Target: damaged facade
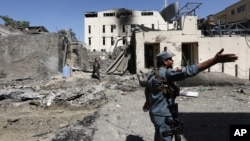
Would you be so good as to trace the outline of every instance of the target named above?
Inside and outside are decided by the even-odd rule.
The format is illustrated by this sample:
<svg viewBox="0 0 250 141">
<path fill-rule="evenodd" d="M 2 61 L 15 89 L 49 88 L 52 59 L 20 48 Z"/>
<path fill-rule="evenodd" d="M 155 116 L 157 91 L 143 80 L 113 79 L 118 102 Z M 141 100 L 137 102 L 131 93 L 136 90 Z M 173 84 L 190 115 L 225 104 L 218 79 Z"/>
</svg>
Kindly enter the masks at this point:
<svg viewBox="0 0 250 141">
<path fill-rule="evenodd" d="M 137 25 L 135 29 L 131 30 L 134 32 L 129 36 L 129 38 L 128 48 L 123 51 L 120 59 L 115 59 L 113 66 L 113 72 L 121 66 L 124 68 L 124 59 L 128 66 L 128 70 L 133 73 L 145 72 L 149 71 L 156 66 L 155 57 L 159 52 L 163 51 L 163 47 L 167 47 L 170 52 L 175 54 L 174 63 L 175 66 L 178 67 L 195 63 L 199 63 L 204 61 L 210 58 L 216 54 L 221 48 L 225 49 L 224 53 L 236 53 L 237 57 L 238 55 L 240 59 L 233 63 L 218 64 L 207 70 L 208 71 L 219 72 L 223 72 L 240 78 L 249 79 L 249 72 L 250 64 L 246 62 L 250 49 L 250 36 L 246 32 L 242 37 L 242 34 L 213 34 L 213 36 L 208 35 L 204 34 L 204 30 L 199 28 L 200 24 L 198 18 L 195 14 L 195 10 L 202 4 L 200 3 L 187 3 L 187 8 L 190 4 L 194 7 L 188 10 L 190 11 L 180 11 L 186 8 L 181 9 L 176 13 L 171 15 L 170 17 L 163 14 L 169 13 L 167 9 L 174 10 L 170 6 L 174 7 L 174 4 L 170 5 L 161 11 L 162 17 L 166 26 L 162 29 L 156 30 L 150 25 L 145 26 Z M 86 32 L 89 29 L 90 25 L 85 25 Z M 126 19 L 120 24 L 122 25 L 126 25 Z M 87 33 L 86 40 L 87 42 L 90 37 Z M 209 32 L 216 30 L 211 28 Z M 95 17 L 96 16 L 101 13 L 95 13 Z M 129 56 L 129 60 L 125 58 Z M 100 28 L 103 25 L 99 25 Z M 125 36 L 126 39 L 128 36 Z M 122 29 L 121 27 L 118 29 Z"/>
<path fill-rule="evenodd" d="M 243 36 L 239 35 L 230 36 L 226 35 L 221 36 L 207 37 L 202 34 L 200 30 L 197 29 L 197 16 L 185 16 L 181 18 L 181 22 L 183 26 L 180 30 L 170 31 L 159 31 L 137 32 L 135 35 L 135 56 L 136 72 L 143 71 L 149 71 L 151 68 L 156 66 L 155 57 L 166 46 L 170 52 L 175 53 L 174 62 L 175 67 L 179 67 L 185 65 L 202 62 L 212 57 L 223 47 L 226 53 L 235 53 L 239 58 L 235 63 L 218 64 L 209 69 L 210 71 L 217 72 L 223 72 L 229 74 L 233 76 L 238 75 L 237 77 L 247 79 L 249 78 L 249 72 L 250 64 L 246 61 L 250 52 L 250 35 Z"/>
<path fill-rule="evenodd" d="M 97 12 L 85 12 L 85 19 L 84 17 L 85 25 L 85 31 L 84 35 L 85 41 L 89 50 L 94 51 L 100 51 L 113 52 L 115 41 L 122 37 L 126 37 L 127 41 L 130 42 L 133 30 L 136 29 L 136 26 L 141 26 L 141 28 L 149 28 L 152 30 L 165 30 L 168 28 L 173 28 L 172 24 L 168 24 L 164 19 L 159 12 L 150 10 L 140 11 L 131 10 L 123 8 L 119 8 L 121 9 L 116 9 Z M 119 42 L 117 46 L 125 46 L 125 41 Z"/>
<path fill-rule="evenodd" d="M 0 37 L 1 40 L 0 45 L 0 67 L 1 65 L 0 71 L 8 78 L 13 79 L 26 78 L 46 76 L 57 72 L 63 66 L 61 65 L 62 59 L 62 54 L 59 50 L 60 46 L 59 45 L 59 38 L 58 34 L 45 33 L 47 34 L 38 34 L 32 35 L 28 34 L 18 35 L 13 35 L 5 37 Z"/>
<path fill-rule="evenodd" d="M 239 21 L 240 19 L 231 18 L 230 26 L 229 24 L 215 23 L 211 25 L 210 16 L 205 24 L 207 28 L 204 30 L 201 26 L 200 20 L 198 18 L 195 14 L 195 9 L 200 5 L 198 2 L 194 8 L 188 11 L 181 12 L 182 9 L 180 9 L 177 15 L 174 19 L 177 24 L 177 30 L 169 29 L 166 31 L 152 31 L 136 32 L 135 35 L 134 47 L 133 48 L 135 53 L 134 54 L 136 72 L 144 71 L 148 71 L 152 68 L 156 66 L 156 62 L 154 60 L 156 54 L 163 50 L 164 47 L 167 47 L 169 51 L 175 54 L 174 60 L 174 64 L 177 68 L 185 65 L 202 62 L 210 58 L 216 54 L 223 47 L 226 53 L 235 53 L 239 58 L 235 63 L 218 64 L 207 70 L 208 71 L 219 72 L 223 72 L 230 75 L 245 79 L 250 79 L 250 64 L 245 60 L 248 60 L 248 55 L 250 52 L 250 21 L 249 17 L 244 16 L 246 11 L 250 11 L 247 1 L 250 0 L 243 0 L 225 9 L 226 12 L 228 8 L 232 10 L 238 9 L 238 14 L 241 14 L 244 19 L 245 24 L 240 24 Z M 194 3 L 186 3 L 188 8 L 188 4 L 196 4 Z M 244 13 L 242 10 L 242 5 L 244 8 Z"/>
<path fill-rule="evenodd" d="M 63 66 L 67 63 L 71 66 L 73 70 L 89 70 L 89 63 L 87 50 L 84 45 L 74 41 L 70 40 L 66 36 L 61 36 L 56 33 L 41 33 L 39 34 L 25 34 L 4 36 L 0 36 L 1 41 L 0 44 L 0 78 L 19 79 L 45 78 L 62 71 Z"/>
<path fill-rule="evenodd" d="M 89 60 L 88 52 L 85 46 L 78 41 L 74 41 L 69 38 L 65 36 L 62 39 L 62 51 L 63 57 L 62 66 L 65 66 L 67 64 L 74 70 L 87 70 L 89 69 L 89 65 L 88 58 Z"/>
</svg>

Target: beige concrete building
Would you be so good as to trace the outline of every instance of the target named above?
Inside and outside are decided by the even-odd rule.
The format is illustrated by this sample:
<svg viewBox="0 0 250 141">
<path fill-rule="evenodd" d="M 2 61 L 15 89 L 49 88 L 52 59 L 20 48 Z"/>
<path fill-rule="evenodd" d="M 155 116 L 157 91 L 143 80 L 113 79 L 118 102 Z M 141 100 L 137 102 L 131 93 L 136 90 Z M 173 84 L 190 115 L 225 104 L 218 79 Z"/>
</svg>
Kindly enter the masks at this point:
<svg viewBox="0 0 250 141">
<path fill-rule="evenodd" d="M 240 0 L 240 1 L 232 5 L 217 13 L 213 15 L 213 16 L 215 20 L 216 21 L 220 20 L 221 24 L 225 24 L 234 22 L 246 20 L 250 20 L 250 0 Z"/>
<path fill-rule="evenodd" d="M 186 14 L 182 14 L 170 23 L 163 19 L 163 16 L 159 12 L 151 11 L 132 11 L 124 9 L 119 9 L 115 10 L 111 10 L 99 12 L 93 12 L 85 13 L 85 41 L 92 52 L 94 50 L 99 51 L 104 50 L 110 52 L 112 51 L 113 40 L 120 36 L 123 36 L 127 38 L 129 42 L 129 50 L 124 53 L 123 57 L 117 57 L 123 59 L 116 60 L 117 64 L 121 62 L 127 63 L 129 61 L 128 69 L 135 73 L 152 71 L 150 70 L 156 66 L 156 55 L 166 47 L 170 52 L 175 54 L 174 61 L 175 67 L 181 67 L 190 64 L 202 62 L 212 57 L 222 48 L 224 48 L 224 53 L 234 53 L 240 58 L 235 62 L 222 64 L 218 64 L 205 71 L 218 72 L 223 72 L 230 75 L 245 79 L 249 79 L 250 72 L 250 64 L 248 61 L 250 50 L 250 38 L 249 34 L 229 34 L 214 34 L 214 36 L 205 36 L 204 31 L 198 29 L 198 18 L 190 12 L 186 12 Z M 243 0 L 235 4 L 236 7 L 243 11 L 237 13 L 246 13 L 239 7 L 246 5 L 245 10 L 249 9 L 249 0 Z M 150 29 L 156 29 L 154 30 L 133 30 L 133 24 L 142 25 Z M 110 67 L 107 72 L 108 73 L 114 72 L 120 67 L 113 65 L 116 67 Z M 124 73 L 127 65 L 123 65 L 123 71 L 119 71 Z M 232 15 L 231 20 L 232 21 L 236 20 Z M 195 9 L 190 11 L 195 13 Z M 243 17 L 248 15 L 242 14 Z"/>
<path fill-rule="evenodd" d="M 143 32 L 139 32 L 135 33 L 135 45 L 134 49 L 135 63 L 136 72 L 138 73 L 141 71 L 145 72 L 150 71 L 152 67 L 156 66 L 155 57 L 166 46 L 168 50 L 176 55 L 174 58 L 174 63 L 175 67 L 180 67 L 188 64 L 199 63 L 208 59 L 212 57 L 222 48 L 224 48 L 224 53 L 236 53 L 237 57 L 238 55 L 240 59 L 233 63 L 218 64 L 209 69 L 210 71 L 217 72 L 224 72 L 233 76 L 236 76 L 240 78 L 249 79 L 249 72 L 250 64 L 247 60 L 249 59 L 250 47 L 250 35 L 243 36 L 239 35 L 228 36 L 228 35 L 209 37 L 203 35 L 200 30 L 197 29 L 197 16 L 183 16 L 180 21 L 181 25 L 183 25 L 180 30 L 156 31 Z"/>
</svg>

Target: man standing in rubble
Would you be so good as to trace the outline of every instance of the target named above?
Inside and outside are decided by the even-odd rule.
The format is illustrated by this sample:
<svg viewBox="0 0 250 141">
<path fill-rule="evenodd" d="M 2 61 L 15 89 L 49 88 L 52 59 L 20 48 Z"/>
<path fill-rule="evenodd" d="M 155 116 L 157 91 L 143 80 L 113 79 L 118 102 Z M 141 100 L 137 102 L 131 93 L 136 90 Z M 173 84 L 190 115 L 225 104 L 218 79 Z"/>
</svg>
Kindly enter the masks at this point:
<svg viewBox="0 0 250 141">
<path fill-rule="evenodd" d="M 149 76 L 147 81 L 147 85 L 145 91 L 146 102 L 145 102 L 142 110 L 146 112 L 149 111 L 150 118 L 155 128 L 155 132 L 154 141 L 172 141 L 173 136 L 175 135 L 175 141 L 180 141 L 182 137 L 178 136 L 176 138 L 176 129 L 179 129 L 176 126 L 175 116 L 174 115 L 178 114 L 178 105 L 173 109 L 172 105 L 175 105 L 174 101 L 176 97 L 173 87 L 174 82 L 183 80 L 186 78 L 194 76 L 200 72 L 218 63 L 234 62 L 239 58 L 234 54 L 221 54 L 225 49 L 221 49 L 215 56 L 208 60 L 198 64 L 189 65 L 177 70 L 173 69 L 173 62 L 172 58 L 174 55 L 170 53 L 166 52 L 161 52 L 156 56 L 157 62 L 157 69 L 151 72 Z"/>
<path fill-rule="evenodd" d="M 92 77 L 93 79 L 96 73 L 96 75 L 98 80 L 100 80 L 100 64 L 98 60 L 97 59 L 96 57 L 93 63 L 93 69 L 92 73 Z"/>
<path fill-rule="evenodd" d="M 167 47 L 165 46 L 163 51 L 166 52 L 167 52 Z"/>
</svg>

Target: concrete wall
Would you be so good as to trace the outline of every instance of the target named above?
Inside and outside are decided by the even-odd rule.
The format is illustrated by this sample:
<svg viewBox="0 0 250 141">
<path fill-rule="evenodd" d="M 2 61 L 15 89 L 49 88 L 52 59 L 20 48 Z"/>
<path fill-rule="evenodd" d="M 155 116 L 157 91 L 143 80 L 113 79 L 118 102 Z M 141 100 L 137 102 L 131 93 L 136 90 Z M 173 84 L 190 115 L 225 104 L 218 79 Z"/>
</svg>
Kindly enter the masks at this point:
<svg viewBox="0 0 250 141">
<path fill-rule="evenodd" d="M 212 57 L 220 48 L 224 48 L 224 53 L 235 53 L 238 57 L 239 55 L 239 59 L 237 62 L 233 63 L 228 63 L 224 64 L 224 72 L 233 76 L 235 76 L 235 65 L 239 66 L 238 67 L 238 77 L 240 78 L 249 79 L 249 75 L 250 63 L 248 62 L 249 58 L 250 48 L 249 43 L 250 43 L 248 39 L 246 38 L 250 39 L 250 36 L 245 37 L 241 36 L 235 36 L 231 37 L 227 36 L 224 36 L 220 37 L 214 37 L 208 38 L 210 37 L 200 38 L 199 41 L 199 62 L 205 61 L 207 59 Z M 222 63 L 211 68 L 211 71 L 220 72 L 221 72 L 222 68 Z"/>
<path fill-rule="evenodd" d="M 56 34 L 51 34 L 47 34 L 25 35 L 21 35 L 9 36 L 1 39 L 0 46 L 0 67 L 1 65 L 0 71 L 6 74 L 7 78 L 21 78 L 32 77 L 45 76 L 56 73 L 61 70 L 62 66 L 62 46 L 59 45 L 59 36 Z"/>
<path fill-rule="evenodd" d="M 1 28 L 1 25 L 0 28 L 0 36 L 7 36 L 11 34 L 11 31 L 8 30 L 4 28 Z"/>
<path fill-rule="evenodd" d="M 77 42 L 72 42 L 70 43 L 69 43 L 67 52 L 65 64 L 69 64 L 69 66 L 71 66 L 73 70 L 89 70 L 89 59 L 87 49 L 81 44 Z"/>
<path fill-rule="evenodd" d="M 144 52 L 145 54 L 144 48 L 145 44 L 152 43 L 158 43 L 160 46 L 160 50 L 161 52 L 166 45 L 169 51 L 175 54 L 174 61 L 174 67 L 181 67 L 182 55 L 182 43 L 198 43 L 198 50 L 197 54 L 198 58 L 197 63 L 202 62 L 212 57 L 222 48 L 224 48 L 224 53 L 235 53 L 240 58 L 234 63 L 228 63 L 224 64 L 224 72 L 233 76 L 235 76 L 235 65 L 238 64 L 238 77 L 240 78 L 249 79 L 249 73 L 250 63 L 248 62 L 249 58 L 248 56 L 250 52 L 250 36 L 242 37 L 244 36 L 236 36 L 228 37 L 230 36 L 214 37 L 204 37 L 199 30 L 195 29 L 194 28 L 196 22 L 195 17 L 189 16 L 191 17 L 187 17 L 183 23 L 182 29 L 173 31 L 143 32 L 136 33 L 136 64 L 137 72 L 142 71 L 149 71 L 149 69 L 145 68 L 145 64 L 144 59 Z M 222 72 L 222 64 L 218 64 L 209 69 L 211 71 L 218 72 Z M 195 24 L 191 24 L 192 21 Z"/>
<path fill-rule="evenodd" d="M 2 37 L 12 35 L 17 35 L 24 34 L 22 32 L 18 30 L 13 28 L 9 28 L 4 26 L 0 24 L 0 37 Z"/>
</svg>

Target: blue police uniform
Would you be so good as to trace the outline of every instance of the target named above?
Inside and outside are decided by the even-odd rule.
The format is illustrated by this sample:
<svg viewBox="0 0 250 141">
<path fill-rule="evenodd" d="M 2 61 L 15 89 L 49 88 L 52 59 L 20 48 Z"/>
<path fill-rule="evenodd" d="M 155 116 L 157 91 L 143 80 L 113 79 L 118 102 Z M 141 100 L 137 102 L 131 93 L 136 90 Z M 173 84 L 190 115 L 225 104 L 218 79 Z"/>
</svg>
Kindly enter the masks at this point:
<svg viewBox="0 0 250 141">
<path fill-rule="evenodd" d="M 182 67 L 182 71 L 178 71 L 171 69 L 167 69 L 163 67 L 158 68 L 158 72 L 158 76 L 150 74 L 153 75 L 148 79 L 147 83 L 147 87 L 145 93 L 147 97 L 148 95 L 150 108 L 149 110 L 150 118 L 155 128 L 155 135 L 154 140 L 157 141 L 171 141 L 172 139 L 172 135 L 164 137 L 161 133 L 171 130 L 170 125 L 166 124 L 166 119 L 172 119 L 172 114 L 167 106 L 170 105 L 173 100 L 169 97 L 164 96 L 162 89 L 161 90 L 162 85 L 156 77 L 160 77 L 164 84 L 168 84 L 169 82 L 173 83 L 173 82 L 182 80 L 186 78 L 191 77 L 197 74 L 198 72 L 198 66 L 199 65 L 195 64 L 194 65 L 190 65 L 183 68 Z M 157 61 L 161 61 L 165 59 L 173 57 L 173 55 L 166 52 L 161 53 L 157 55 Z"/>
</svg>

